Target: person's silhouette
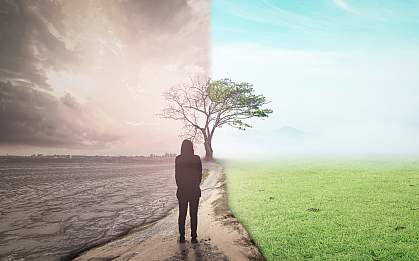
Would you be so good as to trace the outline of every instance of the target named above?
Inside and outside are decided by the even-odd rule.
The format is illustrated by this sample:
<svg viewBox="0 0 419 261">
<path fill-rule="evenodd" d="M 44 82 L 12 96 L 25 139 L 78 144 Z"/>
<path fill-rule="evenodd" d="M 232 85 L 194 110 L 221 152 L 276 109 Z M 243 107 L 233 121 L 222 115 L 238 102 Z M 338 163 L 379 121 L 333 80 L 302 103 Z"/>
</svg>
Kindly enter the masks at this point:
<svg viewBox="0 0 419 261">
<path fill-rule="evenodd" d="M 185 223 L 188 206 L 189 203 L 190 212 L 191 232 L 191 243 L 197 243 L 197 217 L 199 201 L 201 194 L 200 185 L 202 177 L 202 166 L 200 157 L 194 154 L 193 143 L 189 140 L 183 140 L 181 147 L 181 154 L 176 157 L 175 162 L 175 176 L 177 187 L 177 195 L 179 206 L 179 213 L 178 224 L 181 243 L 185 242 Z"/>
</svg>

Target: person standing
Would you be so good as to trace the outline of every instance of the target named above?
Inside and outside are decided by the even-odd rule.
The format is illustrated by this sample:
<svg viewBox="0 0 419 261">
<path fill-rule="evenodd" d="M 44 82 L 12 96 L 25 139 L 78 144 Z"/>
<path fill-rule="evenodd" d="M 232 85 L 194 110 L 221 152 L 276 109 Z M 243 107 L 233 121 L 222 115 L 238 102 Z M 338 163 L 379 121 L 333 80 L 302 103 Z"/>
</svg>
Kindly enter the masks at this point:
<svg viewBox="0 0 419 261">
<path fill-rule="evenodd" d="M 177 187 L 177 191 L 176 195 L 178 199 L 179 207 L 178 227 L 180 236 L 179 241 L 184 244 L 185 240 L 185 223 L 188 206 L 189 205 L 190 220 L 191 226 L 191 243 L 197 243 L 197 230 L 198 216 L 197 218 L 199 201 L 201 194 L 200 185 L 202 178 L 202 165 L 200 157 L 194 154 L 193 143 L 189 140 L 183 140 L 181 147 L 181 154 L 176 157 L 175 162 L 175 176 Z"/>
</svg>

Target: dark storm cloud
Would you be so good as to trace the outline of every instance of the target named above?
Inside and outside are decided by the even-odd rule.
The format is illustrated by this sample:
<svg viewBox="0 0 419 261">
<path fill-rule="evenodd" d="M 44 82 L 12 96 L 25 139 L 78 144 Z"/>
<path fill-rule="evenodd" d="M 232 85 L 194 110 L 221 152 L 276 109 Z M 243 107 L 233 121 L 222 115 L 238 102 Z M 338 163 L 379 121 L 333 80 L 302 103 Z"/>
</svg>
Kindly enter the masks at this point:
<svg viewBox="0 0 419 261">
<path fill-rule="evenodd" d="M 73 3 L 66 3 L 62 1 L 50 1 L 0 0 L 0 81 L 7 81 L 25 83 L 43 88 L 48 88 L 45 70 L 50 68 L 55 69 L 62 69 L 76 59 L 76 54 L 67 48 L 64 39 L 67 31 L 62 20 L 72 16 L 72 11 L 77 16 L 96 8 L 107 13 L 109 21 L 117 20 L 120 24 L 113 28 L 119 31 L 119 37 L 136 37 L 147 38 L 145 32 L 149 33 L 153 30 L 161 30 L 172 31 L 181 27 L 190 16 L 188 3 L 184 0 L 166 0 L 152 1 L 146 0 L 140 1 L 136 0 L 124 1 L 73 1 Z M 66 4 L 71 8 L 66 10 Z"/>
<path fill-rule="evenodd" d="M 0 0 L 0 145 L 28 145 L 50 147 L 97 147 L 116 141 L 120 136 L 104 126 L 119 119 L 119 114 L 112 115 L 112 109 L 118 109 L 113 101 L 108 103 L 106 93 L 116 94 L 111 98 L 122 100 L 126 98 L 123 88 L 119 84 L 124 74 L 117 70 L 118 64 L 123 64 L 115 53 L 122 51 L 121 60 L 126 61 L 134 76 L 146 68 L 156 68 L 155 64 L 161 67 L 165 65 L 197 65 L 203 67 L 207 66 L 205 43 L 206 31 L 197 37 L 196 22 L 193 7 L 187 0 Z M 67 81 L 66 87 L 62 87 L 60 80 L 51 81 L 51 72 L 64 72 L 64 75 L 81 75 L 84 85 L 69 89 Z M 93 96 L 99 100 L 104 116 L 77 101 L 74 97 L 85 97 L 81 89 L 87 87 L 94 92 L 87 94 Z M 103 75 L 95 75 L 97 68 L 105 68 Z M 56 97 L 54 93 L 70 92 L 65 97 Z M 118 126 L 120 132 L 124 127 Z"/>
<path fill-rule="evenodd" d="M 62 23 L 63 14 L 61 3 L 54 1 L 46 1 L 0 0 L 0 80 L 7 81 L 25 83 L 36 87 L 45 88 L 49 87 L 46 81 L 45 69 L 50 68 L 58 69 L 64 67 L 64 65 L 74 59 L 74 55 L 66 47 L 62 37 L 65 33 L 64 27 Z"/>
<path fill-rule="evenodd" d="M 191 20 L 193 16 L 191 7 L 187 0 L 112 0 L 108 1 L 82 0 L 74 0 L 63 2 L 65 12 L 70 14 L 71 19 L 71 23 L 86 26 L 90 26 L 83 20 L 93 13 L 98 14 L 97 19 L 105 18 L 105 21 L 101 21 L 104 32 L 111 31 L 124 40 L 128 42 L 134 39 L 147 42 L 154 34 L 165 33 L 169 33 L 174 35 Z"/>
<path fill-rule="evenodd" d="M 140 34 L 139 36 L 145 37 L 145 35 L 141 35 L 142 32 L 159 31 L 165 31 L 174 33 L 187 23 L 191 16 L 191 10 L 186 0 L 165 0 L 151 1 L 145 0 L 141 1 L 131 0 L 124 0 L 126 1 L 112 2 L 111 7 L 106 9 L 110 13 L 111 17 L 119 16 L 120 20 L 125 24 L 126 28 L 134 29 Z"/>
<path fill-rule="evenodd" d="M 106 129 L 99 131 L 97 126 L 93 127 L 91 122 L 95 120 L 90 113 L 87 113 L 83 108 L 72 96 L 68 94 L 61 98 L 57 98 L 43 91 L 23 86 L 14 86 L 9 83 L 0 82 L 0 144 L 16 144 L 57 147 L 58 146 L 81 147 L 99 147 L 116 140 L 117 136 L 108 133 Z"/>
<path fill-rule="evenodd" d="M 0 127 L 0 144 L 17 144 L 55 147 L 59 146 L 76 147 L 93 147 L 102 146 L 116 139 L 116 136 L 100 132 L 92 126 L 92 113 L 84 110 L 70 94 L 58 99 L 46 91 L 52 89 L 47 82 L 46 70 L 61 70 L 76 60 L 76 54 L 67 48 L 64 40 L 65 32 L 63 6 L 59 1 L 26 1 L 20 0 L 14 1 L 0 0 Z"/>
</svg>

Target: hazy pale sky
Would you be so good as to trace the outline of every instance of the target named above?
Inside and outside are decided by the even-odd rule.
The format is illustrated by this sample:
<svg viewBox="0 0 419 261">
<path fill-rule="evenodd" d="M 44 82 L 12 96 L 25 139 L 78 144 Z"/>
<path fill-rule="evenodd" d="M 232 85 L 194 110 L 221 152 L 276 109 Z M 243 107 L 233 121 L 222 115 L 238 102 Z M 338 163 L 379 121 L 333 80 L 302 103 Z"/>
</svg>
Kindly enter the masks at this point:
<svg viewBox="0 0 419 261">
<path fill-rule="evenodd" d="M 302 153 L 419 153 L 419 1 L 367 1 L 345 0 L 297 1 L 265 1 L 213 0 L 211 10 L 211 23 L 212 33 L 211 44 L 212 74 L 214 78 L 229 77 L 238 81 L 247 81 L 254 84 L 257 91 L 267 96 L 275 113 L 268 120 L 254 121 L 254 129 L 244 132 L 223 128 L 215 139 L 214 150 L 225 156 L 248 154 Z"/>
</svg>

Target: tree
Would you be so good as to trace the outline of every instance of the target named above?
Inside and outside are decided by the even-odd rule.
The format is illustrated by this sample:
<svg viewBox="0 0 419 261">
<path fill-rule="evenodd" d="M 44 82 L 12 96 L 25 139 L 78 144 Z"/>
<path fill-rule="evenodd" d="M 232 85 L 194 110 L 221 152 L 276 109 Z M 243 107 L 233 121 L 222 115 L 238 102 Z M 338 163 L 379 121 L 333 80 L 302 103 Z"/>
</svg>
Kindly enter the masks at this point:
<svg viewBox="0 0 419 261">
<path fill-rule="evenodd" d="M 213 160 L 213 154 L 212 141 L 216 129 L 226 125 L 243 130 L 251 126 L 245 120 L 255 117 L 262 118 L 268 117 L 272 110 L 262 107 L 268 103 L 263 95 L 258 95 L 254 93 L 253 85 L 245 82 L 236 83 L 229 79 L 212 80 L 208 79 L 191 78 L 188 83 L 172 87 L 165 95 L 168 104 L 161 115 L 165 118 L 183 121 L 184 125 L 182 136 L 193 140 L 203 142 L 206 151 L 205 160 Z"/>
</svg>

